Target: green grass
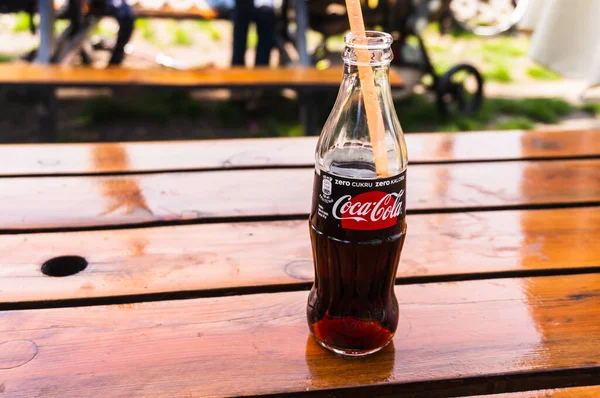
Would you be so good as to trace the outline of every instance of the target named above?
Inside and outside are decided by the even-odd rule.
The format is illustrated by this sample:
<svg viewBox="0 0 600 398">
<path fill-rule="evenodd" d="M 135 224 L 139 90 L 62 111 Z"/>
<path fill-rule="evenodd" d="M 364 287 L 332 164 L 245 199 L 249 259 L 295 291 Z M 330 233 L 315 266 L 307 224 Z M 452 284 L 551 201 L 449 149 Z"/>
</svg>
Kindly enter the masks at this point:
<svg viewBox="0 0 600 398">
<path fill-rule="evenodd" d="M 593 103 L 587 103 L 581 106 L 580 109 L 582 111 L 588 113 L 593 116 L 596 116 L 600 115 L 600 103 L 596 102 L 591 102 Z"/>
<path fill-rule="evenodd" d="M 545 68 L 538 66 L 533 66 L 526 69 L 526 74 L 530 77 L 536 80 L 547 81 L 553 81 L 560 80 L 563 78 L 556 73 Z"/>
<path fill-rule="evenodd" d="M 94 28 L 92 33 L 93 35 L 106 36 L 112 35 L 116 33 L 113 30 L 106 27 L 101 23 L 98 23 Z M 136 26 L 135 24 L 136 29 L 141 30 L 143 29 L 139 28 L 138 27 L 138 22 L 136 19 Z M 145 36 L 144 39 L 148 40 Z"/>
<path fill-rule="evenodd" d="M 199 29 L 208 33 L 213 41 L 219 41 L 222 37 L 221 31 L 216 27 L 213 21 L 204 20 L 200 20 L 196 22 Z"/>
<path fill-rule="evenodd" d="M 535 79 L 542 80 L 555 80 L 558 76 L 539 67 L 526 69 L 527 64 L 526 57 L 530 41 L 525 35 L 504 36 L 487 38 L 477 36 L 459 29 L 452 29 L 449 36 L 440 36 L 434 24 L 430 24 L 424 34 L 424 40 L 432 59 L 435 68 L 438 73 L 444 70 L 448 66 L 463 62 L 476 65 L 487 81 L 497 82 L 506 84 L 518 81 Z"/>
<path fill-rule="evenodd" d="M 166 122 L 169 118 L 169 114 L 167 108 L 150 103 L 135 102 L 131 101 L 123 102 L 117 101 L 112 98 L 99 97 L 90 100 L 85 103 L 82 113 L 78 119 L 85 124 L 101 124 L 109 121 L 124 120 L 136 120 L 134 119 L 149 120 L 155 122 Z"/>
<path fill-rule="evenodd" d="M 545 98 L 527 98 L 525 99 L 495 99 L 488 101 L 493 103 L 496 111 L 499 113 L 514 116 L 522 116 L 527 117 L 536 122 L 552 124 L 559 122 L 561 117 L 566 116 L 577 109 L 567 101 L 561 99 Z"/>
<path fill-rule="evenodd" d="M 218 128 L 241 128 L 247 130 L 250 136 L 297 136 L 302 134 L 302 126 L 298 119 L 297 102 L 274 94 L 263 94 L 260 98 L 258 111 L 249 111 L 244 102 L 238 103 L 226 101 L 195 101 L 185 93 L 176 92 L 132 97 L 107 98 L 105 97 L 88 100 L 80 117 L 80 121 L 86 124 L 114 123 L 120 120 L 139 120 L 165 123 L 171 120 L 204 118 Z M 452 115 L 446 118 L 438 112 L 437 105 L 429 96 L 413 95 L 395 103 L 399 119 L 406 132 L 431 131 L 468 131 L 492 129 L 497 130 L 530 129 L 537 123 L 557 123 L 563 117 L 577 110 L 584 110 L 591 113 L 600 114 L 600 104 L 587 104 L 582 107 L 576 107 L 563 100 L 543 98 L 511 99 L 490 98 L 485 100 L 481 110 L 475 114 L 464 116 Z M 315 99 L 322 126 L 333 104 L 334 97 L 323 96 Z"/>
<path fill-rule="evenodd" d="M 194 43 L 192 37 L 189 32 L 185 29 L 181 27 L 177 27 L 174 31 L 173 33 L 173 37 L 172 44 L 179 46 L 190 46 Z"/>
<path fill-rule="evenodd" d="M 487 81 L 505 83 L 512 83 L 515 79 L 511 67 L 514 61 L 526 54 L 527 42 L 525 39 L 516 39 L 512 37 L 494 38 L 480 38 L 476 36 L 466 35 L 445 45 L 439 43 L 435 44 L 426 44 L 429 52 L 432 56 L 432 60 L 435 69 L 438 74 L 445 72 L 451 66 L 462 61 L 453 53 L 455 42 L 464 40 L 465 37 L 474 41 L 469 47 L 469 56 L 467 62 L 484 65 L 479 69 Z M 429 35 L 433 35 L 437 33 L 428 28 Z M 426 38 L 425 43 L 429 42 Z"/>
<path fill-rule="evenodd" d="M 219 101 L 220 102 L 205 103 L 200 106 L 199 113 L 210 119 L 219 125 L 227 127 L 238 127 L 244 124 L 246 117 L 245 110 L 241 108 L 238 104 L 234 104 L 229 102 L 225 102 Z M 181 113 L 180 117 L 185 117 L 185 115 Z"/>
<path fill-rule="evenodd" d="M 56 35 L 58 35 L 64 31 L 70 24 L 68 21 L 64 20 L 56 20 L 54 26 L 54 31 Z"/>
<path fill-rule="evenodd" d="M 17 59 L 17 56 L 12 54 L 8 54 L 0 53 L 0 63 L 5 63 L 12 62 Z"/>
<path fill-rule="evenodd" d="M 30 19 L 29 15 L 25 12 L 20 12 L 16 14 L 15 19 L 15 23 L 12 29 L 14 33 L 27 32 L 31 31 L 30 30 Z"/>
<path fill-rule="evenodd" d="M 453 65 L 452 63 L 445 59 L 440 59 L 438 60 L 433 62 L 433 66 L 435 71 L 437 75 L 442 75 L 450 69 Z"/>
<path fill-rule="evenodd" d="M 513 118 L 509 118 L 498 122 L 493 124 L 492 127 L 495 130 L 526 130 L 533 129 L 535 125 L 533 121 L 526 117 L 515 117 Z"/>
<path fill-rule="evenodd" d="M 253 49 L 257 47 L 258 41 L 258 36 L 256 31 L 254 28 L 250 28 L 248 32 L 247 42 L 247 46 L 249 49 Z"/>
<path fill-rule="evenodd" d="M 524 129 L 530 129 L 537 123 L 544 123 L 553 124 L 559 122 L 561 118 L 578 109 L 564 100 L 547 98 L 507 99 L 490 98 L 486 99 L 480 111 L 473 115 L 463 116 L 452 115 L 444 118 L 438 111 L 435 103 L 425 96 L 418 96 L 414 95 L 396 102 L 395 106 L 401 123 L 405 131 L 468 131 L 492 129 L 499 130 Z M 595 109 L 592 105 L 588 107 L 588 111 L 600 112 L 600 103 Z"/>
<path fill-rule="evenodd" d="M 418 47 L 419 45 L 419 39 L 416 37 L 411 35 L 406 38 L 406 44 L 413 47 Z"/>
<path fill-rule="evenodd" d="M 328 37 L 326 42 L 328 48 L 343 48 L 344 44 L 344 39 L 345 35 L 343 34 L 336 34 L 338 35 L 333 35 Z"/>
<path fill-rule="evenodd" d="M 114 98 L 110 97 L 102 97 L 90 99 L 86 102 L 78 120 L 85 125 L 92 125 L 137 120 L 158 123 L 166 123 L 171 120 L 194 119 L 201 118 L 209 120 L 211 124 L 218 128 L 243 128 L 252 136 L 299 136 L 303 134 L 303 129 L 298 119 L 297 105 L 295 101 L 276 95 L 262 94 L 260 104 L 262 111 L 249 112 L 244 103 L 238 103 L 226 101 L 196 101 L 184 92 L 163 93 L 164 94 Z M 274 109 L 276 110 L 267 112 L 263 109 Z"/>
<path fill-rule="evenodd" d="M 206 101 L 200 102 L 191 98 L 187 93 L 177 91 L 150 95 L 129 96 L 125 98 L 101 97 L 91 99 L 86 102 L 82 112 L 79 116 L 79 121 L 85 124 L 99 124 L 123 120 L 146 120 L 159 123 L 165 123 L 172 119 L 195 119 L 201 117 L 209 118 L 224 126 L 239 125 L 244 121 L 239 107 L 227 102 L 217 101 Z"/>
<path fill-rule="evenodd" d="M 155 40 L 155 33 L 152 27 L 151 21 L 149 19 L 145 18 L 138 18 L 135 22 L 135 28 L 142 33 L 142 37 L 146 40 L 150 42 L 154 42 Z"/>
<path fill-rule="evenodd" d="M 522 57 L 526 55 L 527 49 L 526 51 L 527 45 L 514 39 L 510 37 L 503 37 L 505 38 L 491 39 L 487 39 L 488 41 L 482 41 L 481 48 L 484 53 L 489 53 L 506 58 Z"/>
<path fill-rule="evenodd" d="M 492 118 L 487 111 L 483 110 L 474 115 L 466 117 L 462 116 L 456 116 L 447 118 L 440 114 L 435 103 L 426 96 L 414 95 L 395 103 L 396 110 L 403 129 L 408 132 L 423 131 L 470 131 L 483 129 L 486 123 Z"/>
<path fill-rule="evenodd" d="M 302 136 L 304 131 L 302 125 L 295 119 L 284 121 L 272 116 L 268 116 L 261 120 L 251 124 L 251 126 L 255 126 L 250 128 L 252 137 L 271 137 L 275 136 L 282 137 L 295 137 Z"/>
<path fill-rule="evenodd" d="M 438 55 L 438 54 L 442 55 L 447 52 L 451 50 L 450 49 L 439 44 L 428 44 L 426 43 L 427 50 L 432 53 Z"/>
<path fill-rule="evenodd" d="M 110 97 L 100 97 L 91 99 L 85 103 L 82 113 L 80 115 L 80 121 L 87 124 L 104 123 L 108 121 L 123 120 L 133 120 L 137 119 L 148 120 L 155 122 L 166 122 L 172 118 L 184 117 L 187 118 L 194 118 L 199 116 L 204 112 L 200 103 L 191 99 L 186 93 L 176 92 L 171 93 L 165 93 L 135 97 L 129 97 L 120 100 Z"/>
<path fill-rule="evenodd" d="M 468 40 L 476 39 L 480 39 L 480 36 L 478 36 L 471 32 L 466 30 L 459 27 L 454 27 L 448 32 L 453 38 L 457 39 Z"/>
<path fill-rule="evenodd" d="M 439 113 L 437 106 L 433 101 L 426 97 L 413 95 L 404 100 L 399 101 L 395 104 L 399 119 L 405 131 L 411 132 L 420 131 L 445 131 L 449 132 L 482 130 L 492 119 L 494 116 L 485 105 L 477 114 L 466 116 L 455 116 L 445 117 Z"/>
<path fill-rule="evenodd" d="M 483 70 L 482 74 L 484 78 L 488 81 L 503 83 L 505 84 L 510 83 L 514 80 L 512 75 L 508 66 L 503 64 L 496 65 L 492 65 L 487 68 Z"/>
</svg>

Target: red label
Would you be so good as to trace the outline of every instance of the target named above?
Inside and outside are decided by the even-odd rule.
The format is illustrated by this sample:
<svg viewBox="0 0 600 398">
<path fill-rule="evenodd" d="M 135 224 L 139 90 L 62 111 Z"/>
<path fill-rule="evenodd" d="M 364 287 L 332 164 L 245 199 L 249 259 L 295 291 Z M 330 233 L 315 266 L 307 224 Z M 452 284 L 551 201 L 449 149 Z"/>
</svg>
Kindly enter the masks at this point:
<svg viewBox="0 0 600 398">
<path fill-rule="evenodd" d="M 401 227 L 406 211 L 406 172 L 390 177 L 381 179 L 358 179 L 341 177 L 319 170 L 315 175 L 313 202 L 311 217 L 312 223 L 320 232 L 339 239 L 348 239 L 350 233 L 353 239 L 380 239 L 383 234 L 394 234 Z M 361 231 L 375 233 L 364 235 Z"/>
</svg>

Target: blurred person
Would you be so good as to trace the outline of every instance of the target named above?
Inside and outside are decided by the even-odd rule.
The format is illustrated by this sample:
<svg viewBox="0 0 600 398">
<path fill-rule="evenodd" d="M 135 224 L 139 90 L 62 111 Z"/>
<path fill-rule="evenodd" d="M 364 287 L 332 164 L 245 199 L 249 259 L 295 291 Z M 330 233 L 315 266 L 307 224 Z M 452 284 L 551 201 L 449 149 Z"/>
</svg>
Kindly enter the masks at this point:
<svg viewBox="0 0 600 398">
<path fill-rule="evenodd" d="M 65 15 L 71 22 L 71 35 L 75 35 L 80 30 L 83 25 L 83 16 L 88 14 L 98 16 L 96 17 L 109 16 L 114 17 L 117 21 L 119 25 L 119 29 L 116 42 L 113 48 L 111 57 L 109 61 L 109 65 L 118 65 L 122 63 L 125 55 L 125 47 L 131 38 L 134 29 L 135 15 L 133 9 L 127 4 L 126 0 L 69 0 L 67 9 Z"/>
<path fill-rule="evenodd" d="M 233 14 L 233 50 L 232 65 L 245 66 L 245 55 L 247 48 L 247 38 L 250 21 L 255 23 L 258 37 L 258 44 L 256 50 L 255 66 L 265 66 L 269 65 L 271 51 L 275 45 L 276 37 L 276 18 L 273 1 L 271 0 L 235 0 L 235 6 Z"/>
<path fill-rule="evenodd" d="M 229 12 L 233 10 L 235 6 L 235 0 L 205 0 L 207 5 L 212 9 L 215 10 L 223 12 Z"/>
<path fill-rule="evenodd" d="M 58 15 L 59 18 L 67 18 L 70 22 L 70 35 L 75 36 L 80 30 L 83 24 L 83 16 L 81 0 L 68 0 L 67 6 L 63 15 Z"/>
<path fill-rule="evenodd" d="M 134 30 L 135 15 L 131 6 L 124 0 L 103 0 L 105 3 L 105 14 L 114 17 L 117 21 L 119 25 L 119 30 L 117 38 L 109 63 L 109 65 L 118 65 L 122 63 L 125 55 L 125 47 L 130 40 Z"/>
</svg>

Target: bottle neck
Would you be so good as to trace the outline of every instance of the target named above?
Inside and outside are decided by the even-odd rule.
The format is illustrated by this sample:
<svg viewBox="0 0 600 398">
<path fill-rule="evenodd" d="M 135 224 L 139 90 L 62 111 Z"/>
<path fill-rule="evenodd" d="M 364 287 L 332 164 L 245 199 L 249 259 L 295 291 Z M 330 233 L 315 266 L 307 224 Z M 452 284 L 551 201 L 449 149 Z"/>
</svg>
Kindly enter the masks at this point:
<svg viewBox="0 0 600 398">
<path fill-rule="evenodd" d="M 392 104 L 390 77 L 390 63 L 372 66 L 373 74 L 376 90 L 380 103 L 385 103 Z M 359 77 L 359 69 L 358 65 L 346 62 L 345 63 L 341 91 L 351 95 L 353 92 L 361 90 L 361 81 Z"/>
<path fill-rule="evenodd" d="M 371 66 L 374 75 L 376 80 L 382 78 L 380 79 L 385 79 L 389 81 L 390 64 L 383 64 L 381 65 Z M 359 70 L 358 65 L 347 62 L 344 62 L 344 78 L 351 77 L 355 75 L 358 76 Z"/>
<path fill-rule="evenodd" d="M 345 47 L 342 56 L 344 63 L 344 80 L 347 83 L 352 82 L 355 88 L 361 88 L 361 83 L 359 77 L 359 68 L 361 74 L 365 74 L 365 68 L 371 69 L 377 91 L 377 95 L 383 95 L 390 92 L 389 70 L 393 55 L 391 45 L 393 40 L 391 35 L 382 32 L 366 31 L 364 36 L 354 36 L 352 32 L 345 36 Z M 364 76 L 371 78 L 371 73 Z M 389 98 L 391 101 L 391 92 Z"/>
<path fill-rule="evenodd" d="M 367 37 L 354 37 L 351 32 L 345 38 L 346 45 L 342 54 L 342 58 L 346 64 L 366 66 L 376 67 L 383 66 L 389 66 L 393 58 L 393 53 L 391 49 L 392 38 L 389 34 L 378 32 L 367 32 Z"/>
<path fill-rule="evenodd" d="M 365 94 L 374 92 L 383 124 L 383 129 L 385 136 L 385 149 L 388 159 L 387 175 L 398 175 L 406 169 L 406 150 L 401 127 L 397 117 L 393 101 L 390 84 L 390 64 L 370 65 L 366 67 L 372 68 L 372 76 L 375 87 L 364 91 L 358 71 L 366 66 L 347 61 L 344 66 L 344 73 L 337 100 L 327 121 L 323 128 L 316 154 L 317 167 L 324 171 L 331 172 L 342 177 L 377 178 L 378 174 L 374 154 L 372 147 L 368 113 L 366 107 Z"/>
</svg>

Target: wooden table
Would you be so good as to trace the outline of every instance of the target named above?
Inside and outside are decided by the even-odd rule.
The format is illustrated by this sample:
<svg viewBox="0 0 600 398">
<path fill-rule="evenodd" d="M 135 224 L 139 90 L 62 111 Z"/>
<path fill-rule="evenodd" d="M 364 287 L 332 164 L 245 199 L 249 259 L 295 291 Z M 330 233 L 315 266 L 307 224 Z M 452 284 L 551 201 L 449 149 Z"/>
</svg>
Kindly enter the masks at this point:
<svg viewBox="0 0 600 398">
<path fill-rule="evenodd" d="M 0 397 L 124 397 L 279 396 L 351 397 L 460 396 L 501 393 L 500 397 L 600 397 L 600 131 L 524 132 L 407 135 L 410 158 L 408 195 L 409 231 L 395 288 L 400 303 L 401 323 L 393 343 L 380 353 L 360 360 L 342 360 L 321 348 L 310 338 L 305 318 L 306 297 L 313 275 L 307 224 L 315 138 L 87 145 L 8 145 L 0 147 Z"/>
</svg>

